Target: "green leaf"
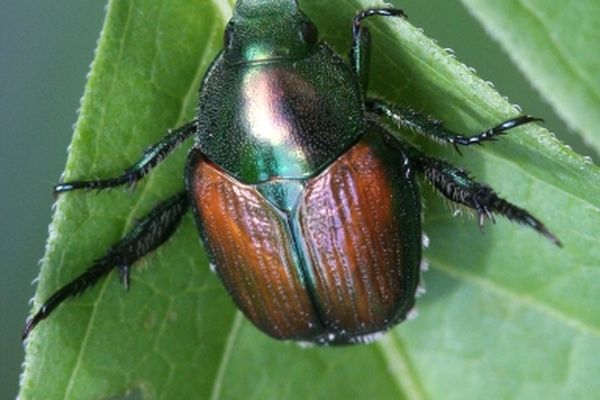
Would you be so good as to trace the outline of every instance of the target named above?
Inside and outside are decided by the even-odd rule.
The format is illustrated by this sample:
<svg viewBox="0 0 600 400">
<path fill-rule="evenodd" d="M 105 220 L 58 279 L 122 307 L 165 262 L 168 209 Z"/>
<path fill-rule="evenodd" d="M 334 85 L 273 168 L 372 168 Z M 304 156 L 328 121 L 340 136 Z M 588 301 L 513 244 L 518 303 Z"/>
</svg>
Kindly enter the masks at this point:
<svg viewBox="0 0 600 400">
<path fill-rule="evenodd" d="M 600 53 L 597 49 L 600 42 L 600 2 L 593 0 L 582 0 L 570 2 L 559 2 L 539 0 L 510 0 L 504 1 L 482 0 L 463 0 L 463 2 L 495 39 L 499 41 L 513 61 L 554 108 L 559 116 L 580 133 L 583 139 L 600 155 L 600 135 L 597 130 L 600 125 Z"/>
<path fill-rule="evenodd" d="M 425 186 L 425 229 L 433 243 L 425 254 L 432 266 L 425 278 L 429 293 L 418 301 L 420 317 L 398 327 L 376 344 L 349 347 L 302 349 L 294 344 L 274 341 L 257 331 L 238 312 L 209 268 L 190 216 L 185 217 L 181 228 L 166 244 L 134 266 L 131 291 L 125 292 L 114 273 L 78 298 L 65 303 L 29 337 L 20 398 L 65 399 L 107 398 L 135 391 L 148 398 L 277 399 L 365 398 L 374 399 L 589 398 L 600 391 L 600 315 L 597 311 L 597 295 L 600 291 L 600 254 L 598 231 L 600 224 L 600 170 L 557 142 L 550 133 L 535 125 L 511 133 L 495 144 L 467 151 L 461 159 L 449 148 L 421 142 L 422 148 L 472 170 L 477 178 L 493 185 L 503 196 L 535 213 L 565 243 L 560 250 L 532 231 L 500 220 L 481 236 L 474 221 L 455 217 Z M 220 47 L 223 26 L 232 7 L 224 1 L 211 3 L 188 0 L 114 0 L 109 3 L 108 14 L 86 90 L 65 173 L 65 179 L 112 176 L 138 158 L 143 149 L 160 138 L 166 130 L 192 119 L 198 85 L 209 63 Z M 374 42 L 372 74 L 372 92 L 443 119 L 452 129 L 472 133 L 517 114 L 502 97 L 406 21 L 379 18 L 371 23 Z M 68 193 L 58 199 L 34 305 L 36 310 L 48 295 L 84 270 L 160 200 L 182 189 L 185 149 L 170 157 L 132 191 L 116 190 L 93 193 Z M 300 4 L 320 28 L 323 38 L 345 53 L 350 41 L 350 23 L 355 11 L 376 3 L 363 1 L 329 2 L 310 0 Z"/>
</svg>

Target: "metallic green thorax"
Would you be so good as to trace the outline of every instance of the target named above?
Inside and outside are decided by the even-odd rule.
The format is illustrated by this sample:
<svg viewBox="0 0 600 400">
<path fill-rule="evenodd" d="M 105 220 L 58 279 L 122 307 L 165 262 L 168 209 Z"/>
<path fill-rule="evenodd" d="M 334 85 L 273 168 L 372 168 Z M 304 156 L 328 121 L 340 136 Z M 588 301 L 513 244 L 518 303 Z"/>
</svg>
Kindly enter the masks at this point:
<svg viewBox="0 0 600 400">
<path fill-rule="evenodd" d="M 351 70 L 339 56 L 325 44 L 318 42 L 316 28 L 296 6 L 295 1 L 269 1 L 247 0 L 238 2 L 225 34 L 225 46 L 207 74 L 201 87 L 198 121 L 198 146 L 206 156 L 234 177 L 246 183 L 264 182 L 274 178 L 304 178 L 314 175 L 328 165 L 358 140 L 364 130 L 364 108 L 359 87 Z"/>
</svg>

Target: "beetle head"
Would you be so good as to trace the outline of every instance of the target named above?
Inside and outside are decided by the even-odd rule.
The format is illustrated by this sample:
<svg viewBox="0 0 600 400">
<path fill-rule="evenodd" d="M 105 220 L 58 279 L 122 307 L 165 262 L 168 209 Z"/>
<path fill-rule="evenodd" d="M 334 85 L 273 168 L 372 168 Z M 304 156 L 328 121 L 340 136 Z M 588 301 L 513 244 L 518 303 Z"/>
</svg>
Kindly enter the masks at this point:
<svg viewBox="0 0 600 400">
<path fill-rule="evenodd" d="M 298 9 L 296 0 L 237 0 L 233 16 L 226 28 L 224 42 L 224 53 L 227 60 L 232 63 L 267 62 L 282 59 L 292 59 L 305 57 L 314 47 L 318 41 L 318 34 L 315 25 Z"/>
</svg>

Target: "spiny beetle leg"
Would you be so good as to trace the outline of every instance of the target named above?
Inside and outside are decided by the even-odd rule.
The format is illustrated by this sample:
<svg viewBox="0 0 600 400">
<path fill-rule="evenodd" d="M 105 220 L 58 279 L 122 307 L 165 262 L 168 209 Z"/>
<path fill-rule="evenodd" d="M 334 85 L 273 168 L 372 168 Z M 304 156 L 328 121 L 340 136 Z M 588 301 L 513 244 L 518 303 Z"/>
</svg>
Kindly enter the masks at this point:
<svg viewBox="0 0 600 400">
<path fill-rule="evenodd" d="M 175 231 L 189 206 L 188 196 L 184 191 L 159 204 L 147 215 L 136 223 L 131 231 L 109 249 L 105 256 L 97 260 L 86 271 L 52 294 L 35 315 L 27 321 L 22 337 L 24 340 L 38 323 L 49 316 L 55 308 L 67 298 L 80 294 L 93 285 L 115 268 L 119 269 L 120 277 L 125 286 L 129 288 L 129 266 L 165 242 Z"/>
<path fill-rule="evenodd" d="M 387 8 L 389 9 L 368 9 L 361 12 L 354 17 L 352 28 L 352 36 L 353 38 L 350 55 L 350 59 L 353 71 L 359 80 L 363 93 L 366 93 L 368 85 L 369 67 L 371 41 L 369 29 L 361 25 L 366 18 L 373 16 L 389 16 L 406 18 L 405 13 L 400 9 Z"/>
<path fill-rule="evenodd" d="M 119 176 L 112 178 L 99 180 L 79 181 L 60 183 L 54 186 L 54 193 L 58 194 L 64 192 L 81 189 L 102 189 L 115 187 L 126 184 L 133 185 L 147 174 L 150 170 L 156 166 L 170 153 L 197 130 L 197 121 L 195 120 L 171 132 L 157 143 L 146 149 L 143 155 L 137 162 L 127 169 Z"/>
<path fill-rule="evenodd" d="M 374 113 L 382 117 L 387 117 L 398 128 L 411 130 L 416 133 L 433 139 L 442 142 L 452 144 L 457 152 L 460 154 L 459 146 L 469 146 L 475 144 L 481 145 L 484 142 L 496 140 L 498 136 L 505 134 L 511 129 L 532 122 L 543 122 L 542 119 L 533 117 L 526 115 L 507 120 L 493 127 L 473 136 L 465 136 L 454 132 L 444 127 L 441 122 L 419 113 L 409 108 L 391 104 L 378 99 L 368 99 L 366 103 L 368 112 Z"/>
<path fill-rule="evenodd" d="M 475 210 L 478 215 L 478 222 L 482 230 L 485 217 L 493 221 L 493 213 L 497 213 L 513 221 L 530 227 L 546 237 L 559 247 L 563 246 L 555 235 L 548 230 L 543 223 L 533 216 L 527 211 L 513 204 L 498 196 L 492 188 L 484 184 L 477 182 L 470 177 L 468 172 L 457 168 L 446 162 L 441 160 L 424 156 L 415 149 L 412 153 L 413 163 L 418 170 L 423 173 L 426 179 L 443 195 L 451 201 L 464 205 Z"/>
<path fill-rule="evenodd" d="M 411 166 L 424 175 L 426 180 L 430 182 L 436 190 L 449 200 L 475 210 L 478 216 L 478 223 L 482 231 L 486 217 L 494 222 L 493 213 L 499 214 L 515 222 L 531 227 L 561 248 L 563 246 L 556 236 L 547 229 L 544 224 L 525 210 L 499 197 L 491 187 L 473 180 L 467 171 L 458 168 L 442 160 L 426 156 L 418 150 L 399 139 L 380 125 L 376 124 L 382 132 L 387 143 L 400 151 L 403 155 L 408 153 Z"/>
</svg>

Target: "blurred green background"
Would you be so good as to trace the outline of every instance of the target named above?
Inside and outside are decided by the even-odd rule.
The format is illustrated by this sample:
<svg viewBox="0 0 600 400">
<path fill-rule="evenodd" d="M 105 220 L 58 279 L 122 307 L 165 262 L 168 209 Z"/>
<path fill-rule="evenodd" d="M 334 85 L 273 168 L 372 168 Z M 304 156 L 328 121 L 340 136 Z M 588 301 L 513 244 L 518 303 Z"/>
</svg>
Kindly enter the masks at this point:
<svg viewBox="0 0 600 400">
<path fill-rule="evenodd" d="M 58 181 L 66 158 L 66 152 L 93 52 L 102 25 L 105 1 L 74 1 L 56 0 L 52 2 L 26 1 L 0 4 L 0 192 L 0 252 L 1 256 L 0 303 L 0 398 L 7 399 L 16 397 L 23 350 L 20 340 L 20 333 L 29 308 L 28 302 L 36 289 L 30 284 L 37 274 L 37 262 L 42 257 L 53 200 L 50 187 Z M 593 155 L 566 127 L 540 98 L 506 56 L 458 1 L 434 0 L 394 0 L 394 4 L 406 9 L 412 23 L 423 28 L 428 36 L 435 38 L 442 47 L 453 48 L 459 60 L 476 69 L 482 78 L 493 82 L 499 91 L 530 114 L 544 117 L 548 128 L 584 155 Z"/>
</svg>

